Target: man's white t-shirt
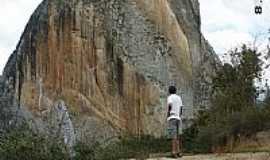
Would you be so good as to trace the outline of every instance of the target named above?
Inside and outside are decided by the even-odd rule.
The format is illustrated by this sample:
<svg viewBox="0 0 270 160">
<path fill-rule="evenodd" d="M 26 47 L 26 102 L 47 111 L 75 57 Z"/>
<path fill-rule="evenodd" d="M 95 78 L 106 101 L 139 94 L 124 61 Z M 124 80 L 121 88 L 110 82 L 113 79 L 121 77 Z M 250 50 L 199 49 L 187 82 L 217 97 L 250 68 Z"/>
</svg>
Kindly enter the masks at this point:
<svg viewBox="0 0 270 160">
<path fill-rule="evenodd" d="M 167 99 L 167 106 L 171 105 L 171 110 L 169 114 L 170 116 L 166 119 L 169 121 L 171 119 L 176 119 L 181 120 L 180 115 L 181 110 L 182 106 L 183 106 L 181 97 L 175 94 L 171 94 Z"/>
</svg>

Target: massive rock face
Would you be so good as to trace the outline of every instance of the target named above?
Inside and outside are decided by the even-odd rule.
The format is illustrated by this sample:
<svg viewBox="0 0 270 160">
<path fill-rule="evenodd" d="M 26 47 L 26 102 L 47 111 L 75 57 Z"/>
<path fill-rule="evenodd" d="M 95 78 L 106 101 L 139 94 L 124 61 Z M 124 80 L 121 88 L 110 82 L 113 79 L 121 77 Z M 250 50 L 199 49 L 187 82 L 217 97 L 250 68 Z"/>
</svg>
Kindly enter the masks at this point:
<svg viewBox="0 0 270 160">
<path fill-rule="evenodd" d="M 56 0 L 44 0 L 31 17 L 22 36 L 3 73 L 4 80 L 14 87 L 13 102 L 17 105 L 19 110 L 23 110 L 22 115 L 36 123 L 37 128 L 48 130 L 47 126 L 50 121 L 50 114 L 56 110 L 54 104 L 58 102 L 65 103 L 69 116 L 67 122 L 74 128 L 77 137 L 82 138 L 86 132 L 88 136 L 100 136 L 104 138 L 120 134 L 149 134 L 157 136 L 164 135 L 166 108 L 167 85 L 175 84 L 181 94 L 186 108 L 184 116 L 188 119 L 192 118 L 198 107 L 208 105 L 208 98 L 210 90 L 211 76 L 214 72 L 219 61 L 211 47 L 203 37 L 200 30 L 200 23 L 199 4 L 197 0 Z"/>
</svg>

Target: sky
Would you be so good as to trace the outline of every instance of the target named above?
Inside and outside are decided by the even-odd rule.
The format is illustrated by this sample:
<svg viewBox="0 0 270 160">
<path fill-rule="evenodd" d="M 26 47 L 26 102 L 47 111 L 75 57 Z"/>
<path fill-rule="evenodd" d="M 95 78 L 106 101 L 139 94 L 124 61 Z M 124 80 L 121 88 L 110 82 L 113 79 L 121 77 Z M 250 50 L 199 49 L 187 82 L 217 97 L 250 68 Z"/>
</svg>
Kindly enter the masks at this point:
<svg viewBox="0 0 270 160">
<path fill-rule="evenodd" d="M 0 75 L 10 55 L 16 47 L 16 46 L 19 41 L 21 35 L 32 13 L 33 13 L 35 9 L 41 1 L 42 0 L 0 0 L 1 1 L 0 10 Z"/>
<path fill-rule="evenodd" d="M 254 40 L 256 39 L 255 45 L 261 50 L 265 49 L 267 44 L 269 43 L 268 37 L 270 37 L 269 31 L 270 27 L 270 0 L 261 0 L 262 2 L 261 4 L 259 0 L 199 0 L 200 4 L 201 15 L 202 31 L 206 38 L 214 48 L 214 49 L 221 59 L 223 59 L 223 55 L 229 50 L 240 46 L 244 43 L 249 44 L 253 44 Z M 261 5 L 264 12 L 260 15 L 256 15 L 254 12 L 254 7 L 257 5 Z M 269 69 L 263 72 L 264 76 L 262 77 L 270 80 L 270 73 Z"/>
<path fill-rule="evenodd" d="M 260 35 L 267 32 L 270 27 L 270 0 L 262 0 L 263 14 L 257 16 L 254 12 L 255 5 L 259 3 L 260 0 L 199 0 L 201 12 L 202 31 L 206 38 L 214 48 L 216 52 L 221 58 L 224 53 L 229 50 L 244 43 L 248 43 L 253 42 L 256 35 Z M 28 20 L 35 9 L 42 0 L 1 0 L 0 13 L 0 72 L 1 74 L 8 58 L 16 46 Z M 258 37 L 262 40 L 256 42 L 263 48 L 264 43 L 266 45 L 266 39 L 263 35 Z M 268 73 L 268 77 L 270 78 L 270 73 Z"/>
<path fill-rule="evenodd" d="M 202 30 L 204 34 L 214 48 L 217 53 L 221 54 L 233 47 L 242 43 L 253 42 L 255 36 L 262 33 L 266 33 L 270 27 L 270 0 L 262 0 L 262 4 L 263 12 L 261 15 L 256 15 L 254 12 L 254 5 L 258 4 L 259 0 L 199 0 L 201 8 Z"/>
</svg>

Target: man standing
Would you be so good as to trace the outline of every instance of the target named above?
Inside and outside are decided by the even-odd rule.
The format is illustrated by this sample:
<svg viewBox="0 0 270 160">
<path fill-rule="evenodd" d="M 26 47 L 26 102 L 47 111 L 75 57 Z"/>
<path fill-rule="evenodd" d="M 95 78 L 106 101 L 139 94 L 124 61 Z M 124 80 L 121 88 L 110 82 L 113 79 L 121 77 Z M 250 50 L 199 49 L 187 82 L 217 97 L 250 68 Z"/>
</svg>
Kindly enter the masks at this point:
<svg viewBox="0 0 270 160">
<path fill-rule="evenodd" d="M 167 105 L 168 109 L 167 113 L 168 129 L 168 134 L 170 139 L 172 139 L 172 156 L 175 158 L 180 157 L 182 156 L 180 152 L 181 138 L 180 136 L 182 135 L 182 120 L 180 116 L 182 115 L 182 106 L 183 108 L 182 100 L 180 96 L 176 95 L 177 90 L 175 86 L 170 86 L 169 89 L 169 95 L 167 99 Z"/>
</svg>

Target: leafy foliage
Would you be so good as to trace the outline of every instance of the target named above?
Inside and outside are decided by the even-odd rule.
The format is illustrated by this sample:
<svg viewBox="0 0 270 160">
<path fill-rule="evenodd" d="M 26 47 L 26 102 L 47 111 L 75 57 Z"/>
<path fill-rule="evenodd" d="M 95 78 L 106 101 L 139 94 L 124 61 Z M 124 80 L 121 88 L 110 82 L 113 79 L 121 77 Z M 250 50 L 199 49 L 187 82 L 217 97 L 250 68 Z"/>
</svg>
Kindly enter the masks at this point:
<svg viewBox="0 0 270 160">
<path fill-rule="evenodd" d="M 230 53 L 231 57 L 231 64 L 225 63 L 214 79 L 213 87 L 214 87 L 213 107 L 222 114 L 231 114 L 236 111 L 241 111 L 247 107 L 254 106 L 258 95 L 258 91 L 254 83 L 255 79 L 261 79 L 262 62 L 259 58 L 260 54 L 255 50 L 253 50 L 244 45 L 240 50 L 236 49 Z"/>
<path fill-rule="evenodd" d="M 21 129 L 17 129 L 13 130 L 1 135 L 0 140 L 0 155 L 1 155 L 0 159 L 3 160 L 29 160 L 33 159 L 46 160 L 63 160 L 68 159 L 68 155 L 63 144 L 59 141 L 52 139 L 46 137 L 42 135 L 34 134 L 31 130 L 23 128 L 24 129 L 20 128 Z"/>
<path fill-rule="evenodd" d="M 93 146 L 92 147 L 88 145 L 81 142 L 77 144 L 75 148 L 76 152 L 76 158 L 74 158 L 80 160 L 78 159 L 93 160 L 91 159 L 100 160 L 110 160 L 121 159 L 136 158 L 140 158 L 144 159 L 148 157 L 150 153 L 162 153 L 169 152 L 170 150 L 170 141 L 169 141 L 165 138 L 155 138 L 151 136 L 147 136 L 137 137 L 129 137 L 121 138 L 120 140 L 111 142 L 106 145 L 104 145 L 97 143 Z"/>
<path fill-rule="evenodd" d="M 106 145 L 101 143 L 89 144 L 82 142 L 78 142 L 74 148 L 75 150 L 75 156 L 71 159 L 78 160 L 109 160 L 124 159 L 135 158 L 144 159 L 148 157 L 152 153 L 164 153 L 170 151 L 170 142 L 165 138 L 155 138 L 151 136 L 143 136 L 139 138 L 135 137 L 123 138 L 110 142 Z M 35 159 L 44 160 L 66 160 L 70 159 L 68 152 L 65 148 L 65 145 L 58 140 L 49 138 L 43 135 L 38 135 L 29 130 L 21 129 L 17 129 L 11 132 L 6 133 L 0 137 L 0 153 L 1 155 L 0 160 L 37 160 Z"/>
<path fill-rule="evenodd" d="M 184 138 L 184 146 L 188 151 L 199 152 L 206 152 L 225 151 L 232 150 L 234 145 L 235 145 L 240 137 L 251 137 L 259 131 L 266 129 L 270 121 L 269 112 L 267 113 L 265 108 L 258 107 L 256 101 L 259 91 L 255 85 L 255 80 L 261 79 L 262 63 L 259 57 L 261 54 L 245 45 L 240 48 L 230 52 L 231 59 L 231 63 L 225 63 L 219 71 L 214 79 L 213 84 L 214 92 L 213 90 L 212 106 L 207 110 L 199 113 L 198 118 L 194 123 L 192 127 L 185 131 Z"/>
</svg>

